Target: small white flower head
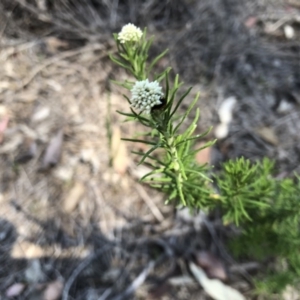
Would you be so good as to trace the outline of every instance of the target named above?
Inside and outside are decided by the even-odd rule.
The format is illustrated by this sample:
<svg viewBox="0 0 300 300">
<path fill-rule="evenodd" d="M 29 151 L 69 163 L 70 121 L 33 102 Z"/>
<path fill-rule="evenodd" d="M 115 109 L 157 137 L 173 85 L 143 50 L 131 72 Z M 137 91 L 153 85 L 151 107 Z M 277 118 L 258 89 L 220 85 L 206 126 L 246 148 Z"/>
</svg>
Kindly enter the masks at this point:
<svg viewBox="0 0 300 300">
<path fill-rule="evenodd" d="M 146 80 L 141 81 L 137 81 L 131 90 L 132 95 L 131 100 L 131 106 L 136 109 L 146 114 L 150 114 L 151 112 L 151 108 L 157 105 L 163 104 L 162 103 L 161 99 L 163 96 L 162 89 L 157 81 L 151 82 L 149 82 L 147 78 Z"/>
<path fill-rule="evenodd" d="M 123 26 L 121 31 L 118 35 L 118 40 L 120 40 L 120 43 L 131 42 L 136 42 L 140 40 L 143 34 L 143 33 L 141 30 L 141 29 L 130 23 L 124 26 Z"/>
</svg>

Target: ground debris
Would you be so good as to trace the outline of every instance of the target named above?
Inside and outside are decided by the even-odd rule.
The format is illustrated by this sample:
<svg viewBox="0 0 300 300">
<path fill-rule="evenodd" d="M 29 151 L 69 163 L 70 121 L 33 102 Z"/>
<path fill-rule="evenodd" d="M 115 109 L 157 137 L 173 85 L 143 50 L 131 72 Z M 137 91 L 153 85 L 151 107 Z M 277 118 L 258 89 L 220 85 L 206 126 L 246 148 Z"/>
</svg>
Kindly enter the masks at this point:
<svg viewBox="0 0 300 300">
<path fill-rule="evenodd" d="M 61 295 L 62 295 L 63 287 L 64 286 L 62 281 L 55 281 L 47 283 L 47 286 L 44 291 L 42 299 L 45 300 L 56 300 L 60 299 Z"/>
<path fill-rule="evenodd" d="M 10 299 L 21 295 L 25 288 L 26 287 L 25 284 L 21 283 L 16 283 L 12 285 L 6 290 L 5 294 L 7 298 L 8 297 Z"/>
<path fill-rule="evenodd" d="M 216 279 L 210 279 L 206 276 L 204 271 L 193 263 L 191 262 L 189 265 L 191 271 L 197 280 L 203 287 L 207 294 L 211 296 L 213 299 L 218 300 L 246 300 L 246 299 L 241 293 L 234 289 L 226 285 L 220 281 Z"/>
<path fill-rule="evenodd" d="M 80 182 L 76 182 L 65 198 L 64 202 L 63 203 L 63 207 L 65 211 L 65 212 L 70 213 L 75 209 L 85 192 L 85 188 L 83 184 Z"/>
<path fill-rule="evenodd" d="M 53 136 L 48 145 L 43 158 L 42 165 L 42 170 L 46 170 L 57 165 L 60 159 L 62 151 L 63 135 L 63 131 L 62 129 L 57 132 L 55 136 Z"/>
</svg>

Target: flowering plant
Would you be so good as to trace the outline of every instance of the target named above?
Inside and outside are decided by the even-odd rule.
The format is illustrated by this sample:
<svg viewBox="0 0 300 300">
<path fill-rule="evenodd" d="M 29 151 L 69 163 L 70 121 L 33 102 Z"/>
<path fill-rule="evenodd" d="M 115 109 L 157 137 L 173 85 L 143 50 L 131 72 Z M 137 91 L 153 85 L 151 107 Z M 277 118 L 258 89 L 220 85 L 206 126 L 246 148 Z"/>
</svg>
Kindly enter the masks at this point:
<svg viewBox="0 0 300 300">
<path fill-rule="evenodd" d="M 279 261 L 285 260 L 287 267 L 283 270 L 278 269 L 274 263 L 268 270 L 271 274 L 275 269 L 278 273 L 275 277 L 264 274 L 265 279 L 258 282 L 257 288 L 268 290 L 267 294 L 277 293 L 288 284 L 300 284 L 299 278 L 300 272 L 300 261 L 297 248 L 300 244 L 299 222 L 300 218 L 300 204 L 299 200 L 300 186 L 300 179 L 296 177 L 295 182 L 290 179 L 277 180 L 273 177 L 274 171 L 274 163 L 267 159 L 253 164 L 243 158 L 229 161 L 223 164 L 220 172 L 212 174 L 210 166 L 198 164 L 194 156 L 201 150 L 214 144 L 214 140 L 207 142 L 201 147 L 195 149 L 194 142 L 206 136 L 209 131 L 201 133 L 196 133 L 199 116 L 199 108 L 195 109 L 195 116 L 188 127 L 183 129 L 184 122 L 198 101 L 199 92 L 185 111 L 179 115 L 179 108 L 182 102 L 188 99 L 191 88 L 181 93 L 181 83 L 177 74 L 172 85 L 169 79 L 171 69 L 167 68 L 159 74 L 152 74 L 155 65 L 168 51 L 163 52 L 148 63 L 148 53 L 154 38 L 147 39 L 146 30 L 142 31 L 132 24 L 125 25 L 120 33 L 114 35 L 118 51 L 117 57 L 110 56 L 111 60 L 129 72 L 135 79 L 134 81 L 114 82 L 131 92 L 131 97 L 124 95 L 129 104 L 130 112 L 118 112 L 131 120 L 137 121 L 148 129 L 142 136 L 123 140 L 133 142 L 144 143 L 150 147 L 146 152 L 133 152 L 140 157 L 140 163 L 147 163 L 153 170 L 140 179 L 165 192 L 168 197 L 166 203 L 172 200 L 176 205 L 188 206 L 191 210 L 200 209 L 207 211 L 218 208 L 222 215 L 225 224 L 234 224 L 243 228 L 242 233 L 230 241 L 230 247 L 236 255 L 265 259 L 273 256 Z M 158 148 L 163 149 L 158 157 L 156 152 Z"/>
<path fill-rule="evenodd" d="M 121 31 L 118 35 L 118 39 L 120 42 L 120 43 L 124 44 L 127 42 L 134 42 L 132 43 L 138 42 L 141 38 L 143 34 L 141 29 L 130 23 L 124 26 L 123 27 Z"/>
<path fill-rule="evenodd" d="M 150 82 L 147 79 L 142 81 L 137 81 L 131 90 L 132 94 L 131 102 L 131 106 L 146 114 L 151 114 L 151 109 L 156 106 L 158 105 L 162 105 L 164 100 L 163 99 L 164 96 L 162 92 L 162 87 L 160 87 L 158 81 Z"/>
<path fill-rule="evenodd" d="M 158 188 L 167 192 L 168 198 L 167 202 L 173 200 L 178 204 L 192 208 L 204 208 L 209 206 L 209 199 L 212 191 L 209 187 L 211 180 L 207 175 L 208 167 L 204 165 L 198 165 L 195 160 L 195 155 L 204 148 L 212 145 L 214 141 L 209 142 L 197 149 L 194 149 L 194 141 L 203 138 L 209 131 L 202 133 L 195 134 L 199 117 L 199 111 L 197 107 L 194 119 L 188 128 L 181 134 L 183 123 L 199 99 L 199 92 L 183 115 L 177 115 L 179 106 L 189 95 L 191 88 L 187 89 L 179 98 L 178 93 L 181 84 L 178 74 L 172 87 L 169 80 L 170 67 L 158 74 L 152 76 L 151 72 L 158 61 L 166 54 L 167 50 L 160 54 L 148 64 L 148 51 L 154 38 L 147 40 L 146 35 L 146 30 L 140 35 L 141 30 L 131 24 L 123 27 L 120 33 L 114 35 L 118 50 L 118 57 L 111 56 L 112 61 L 129 71 L 135 78 L 136 82 L 115 82 L 131 91 L 131 98 L 125 96 L 130 105 L 131 113 L 118 112 L 132 120 L 137 120 L 149 129 L 141 139 L 123 139 L 132 142 L 137 142 L 149 145 L 149 150 L 145 152 L 134 152 L 141 157 L 140 163 L 148 163 L 154 170 L 147 174 L 141 179 Z M 163 158 L 158 158 L 153 151 L 161 147 L 164 151 Z M 164 81 L 164 93 L 162 83 Z M 203 186 L 208 186 L 205 190 Z"/>
</svg>

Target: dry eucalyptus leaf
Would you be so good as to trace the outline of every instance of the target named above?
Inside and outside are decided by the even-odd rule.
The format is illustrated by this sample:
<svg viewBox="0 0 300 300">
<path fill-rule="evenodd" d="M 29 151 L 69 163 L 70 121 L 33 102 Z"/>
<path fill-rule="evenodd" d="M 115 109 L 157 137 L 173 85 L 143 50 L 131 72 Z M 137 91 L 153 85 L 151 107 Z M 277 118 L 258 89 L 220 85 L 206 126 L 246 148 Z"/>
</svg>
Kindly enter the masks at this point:
<svg viewBox="0 0 300 300">
<path fill-rule="evenodd" d="M 44 120 L 49 117 L 50 113 L 50 108 L 48 107 L 43 107 L 39 109 L 33 114 L 32 119 L 33 122 L 39 122 Z"/>
<path fill-rule="evenodd" d="M 229 132 L 229 124 L 225 123 L 222 123 L 218 124 L 215 128 L 215 129 L 214 133 L 216 138 L 219 139 L 223 139 L 227 137 Z"/>
<path fill-rule="evenodd" d="M 65 212 L 70 213 L 75 209 L 84 194 L 85 190 L 85 189 L 84 185 L 80 182 L 76 182 L 72 189 L 70 191 L 65 199 L 64 198 L 63 207 Z"/>
<path fill-rule="evenodd" d="M 224 265 L 220 259 L 211 253 L 207 251 L 201 251 L 196 254 L 196 259 L 199 266 L 203 269 L 204 269 L 207 274 L 210 278 L 216 278 L 224 281 L 228 279 L 226 271 Z"/>
<path fill-rule="evenodd" d="M 15 95 L 16 102 L 17 101 L 18 101 L 26 103 L 30 103 L 36 100 L 38 97 L 37 93 L 32 91 L 28 91 L 24 92 L 24 90 L 22 93 Z"/>
<path fill-rule="evenodd" d="M 190 262 L 189 265 L 191 271 L 194 276 L 201 285 L 207 294 L 211 297 L 216 300 L 246 300 L 246 298 L 238 291 L 224 284 L 224 283 L 217 279 L 209 279 L 203 270 L 197 266 L 192 262 Z"/>
<path fill-rule="evenodd" d="M 293 27 L 289 25 L 285 25 L 284 28 L 284 33 L 286 38 L 289 39 L 293 39 L 295 36 L 295 31 Z"/>
<path fill-rule="evenodd" d="M 48 283 L 43 295 L 43 300 L 59 300 L 62 294 L 64 285 L 62 281 L 56 280 L 58 281 L 55 281 Z"/>
<path fill-rule="evenodd" d="M 227 124 L 231 122 L 232 118 L 233 110 L 235 105 L 237 101 L 235 97 L 229 97 L 222 102 L 218 110 L 219 117 L 220 119 L 220 123 L 225 123 Z"/>
<path fill-rule="evenodd" d="M 125 142 L 121 140 L 121 132 L 119 127 L 115 127 L 113 128 L 112 139 L 112 144 L 111 148 L 113 161 L 113 167 L 116 172 L 122 175 L 126 172 L 129 165 L 129 161 L 127 149 Z"/>
<path fill-rule="evenodd" d="M 7 298 L 13 298 L 21 295 L 21 294 L 25 288 L 25 284 L 21 283 L 16 283 L 12 285 L 6 290 L 5 294 Z"/>
<path fill-rule="evenodd" d="M 272 128 L 268 127 L 263 127 L 256 130 L 257 134 L 264 140 L 269 143 L 275 146 L 276 146 L 280 143 L 279 142 L 278 138 L 275 132 Z"/>
<path fill-rule="evenodd" d="M 51 139 L 46 150 L 45 154 L 43 158 L 42 167 L 42 169 L 47 169 L 54 166 L 59 162 L 61 155 L 62 150 L 63 134 L 63 130 L 59 130 L 55 136 Z"/>
</svg>

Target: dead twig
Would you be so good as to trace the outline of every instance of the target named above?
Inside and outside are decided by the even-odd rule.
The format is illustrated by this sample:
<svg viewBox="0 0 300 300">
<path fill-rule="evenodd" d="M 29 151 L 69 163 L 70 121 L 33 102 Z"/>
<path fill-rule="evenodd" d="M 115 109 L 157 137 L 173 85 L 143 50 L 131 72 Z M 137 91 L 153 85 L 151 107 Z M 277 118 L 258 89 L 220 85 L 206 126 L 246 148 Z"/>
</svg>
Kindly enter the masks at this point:
<svg viewBox="0 0 300 300">
<path fill-rule="evenodd" d="M 29 4 L 23 0 L 15 0 L 19 5 L 34 15 L 39 20 L 46 23 L 52 24 L 61 28 L 67 31 L 76 33 L 79 37 L 84 37 L 84 32 L 76 27 L 72 26 L 69 25 L 57 19 L 53 19 L 53 17 L 45 12 L 35 8 L 34 6 Z"/>
<path fill-rule="evenodd" d="M 137 191 L 146 204 L 147 205 L 154 216 L 159 222 L 162 222 L 164 219 L 164 217 L 157 206 L 154 202 L 149 196 L 145 190 L 141 185 L 137 184 L 138 185 L 135 185 Z"/>
<path fill-rule="evenodd" d="M 91 45 L 87 45 L 86 47 L 78 49 L 67 51 L 55 56 L 48 59 L 42 64 L 33 69 L 33 70 L 29 75 L 23 82 L 19 90 L 21 90 L 26 87 L 27 87 L 30 82 L 45 68 L 62 60 L 82 53 L 92 51 L 99 50 L 103 50 L 104 46 L 100 44 L 93 44 Z M 109 53 L 105 52 L 98 58 L 102 58 L 104 57 Z"/>
<path fill-rule="evenodd" d="M 67 281 L 64 287 L 62 295 L 62 300 L 68 300 L 69 292 L 71 287 L 76 279 L 79 275 L 88 265 L 92 263 L 92 261 L 98 257 L 100 255 L 107 251 L 113 247 L 113 245 L 109 244 L 110 245 L 105 245 L 105 246 L 89 256 L 80 263 L 73 272 L 70 277 Z"/>
<path fill-rule="evenodd" d="M 0 61 L 5 61 L 11 56 L 19 52 L 21 52 L 29 49 L 35 46 L 40 42 L 36 40 L 34 41 L 33 41 L 22 43 L 15 45 L 11 45 L 4 47 L 6 48 L 1 49 L 0 57 Z M 1 37 L 1 33 L 0 35 Z"/>
<path fill-rule="evenodd" d="M 122 294 L 115 297 L 111 300 L 118 300 L 127 299 L 127 297 L 131 295 L 144 283 L 147 278 L 149 274 L 153 269 L 155 265 L 155 263 L 154 261 L 150 261 L 146 267 L 144 269 L 138 276 L 131 284 Z M 105 297 L 103 300 L 106 299 Z"/>
</svg>

